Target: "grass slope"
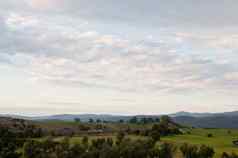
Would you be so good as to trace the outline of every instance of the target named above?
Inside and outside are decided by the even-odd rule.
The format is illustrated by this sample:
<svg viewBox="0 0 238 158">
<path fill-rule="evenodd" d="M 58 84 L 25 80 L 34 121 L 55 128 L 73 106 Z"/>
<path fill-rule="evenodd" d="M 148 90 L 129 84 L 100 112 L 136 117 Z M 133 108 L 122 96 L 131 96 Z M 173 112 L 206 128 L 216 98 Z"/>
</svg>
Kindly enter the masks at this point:
<svg viewBox="0 0 238 158">
<path fill-rule="evenodd" d="M 223 151 L 224 152 L 230 153 L 234 152 L 238 154 L 238 147 L 234 146 L 231 141 L 238 139 L 238 130 L 232 129 L 231 130 L 225 129 L 191 129 L 189 134 L 178 135 L 163 137 L 161 139 L 162 142 L 169 142 L 174 144 L 178 146 L 184 143 L 187 143 L 196 145 L 200 145 L 204 144 L 213 147 L 216 153 L 214 158 L 220 158 Z M 110 135 L 105 135 L 89 136 L 89 140 L 100 138 L 112 138 L 115 142 L 116 136 L 115 138 L 115 134 L 108 134 Z M 70 141 L 72 142 L 70 143 L 77 143 L 81 141 L 83 137 L 72 137 Z M 146 137 L 137 136 L 131 135 L 130 135 L 126 137 L 128 137 L 132 139 L 146 139 Z M 182 157 L 181 153 L 177 149 L 176 158 L 180 158 Z M 63 137 L 59 137 L 55 139 L 59 141 L 63 139 Z M 214 137 L 209 137 L 207 136 L 210 132 L 213 136 Z M 227 132 L 230 131 L 230 133 Z"/>
<path fill-rule="evenodd" d="M 238 130 L 230 130 L 231 132 L 229 135 L 228 130 L 229 129 L 192 129 L 190 134 L 179 135 L 173 136 L 163 137 L 162 140 L 163 141 L 171 142 L 177 145 L 179 145 L 186 142 L 186 143 L 198 145 L 203 144 L 208 145 L 214 148 L 216 153 L 215 158 L 220 158 L 223 151 L 228 152 L 230 152 L 228 153 L 234 152 L 238 154 L 238 147 L 234 146 L 232 143 L 233 140 L 238 139 Z M 212 137 L 207 137 L 207 134 L 210 133 L 214 136 Z"/>
</svg>

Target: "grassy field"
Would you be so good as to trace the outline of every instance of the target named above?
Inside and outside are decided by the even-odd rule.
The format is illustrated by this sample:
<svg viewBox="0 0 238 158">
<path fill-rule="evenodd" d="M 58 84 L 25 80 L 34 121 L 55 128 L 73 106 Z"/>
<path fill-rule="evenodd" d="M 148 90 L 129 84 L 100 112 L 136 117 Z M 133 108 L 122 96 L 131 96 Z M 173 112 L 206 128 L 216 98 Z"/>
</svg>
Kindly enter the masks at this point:
<svg viewBox="0 0 238 158">
<path fill-rule="evenodd" d="M 195 128 L 197 129 L 187 129 L 187 134 L 170 136 L 164 137 L 161 138 L 161 141 L 165 142 L 169 142 L 174 144 L 177 146 L 182 145 L 180 144 L 187 143 L 197 145 L 202 145 L 202 144 L 210 146 L 214 148 L 216 153 L 214 158 L 220 158 L 222 152 L 227 152 L 229 153 L 234 152 L 238 154 L 238 147 L 237 147 L 231 142 L 238 139 L 238 129 L 205 129 L 199 129 Z M 105 124 L 108 128 L 114 130 L 112 131 L 117 131 L 121 129 L 128 129 L 126 128 L 135 129 L 150 129 L 151 125 L 124 124 L 117 124 L 113 123 L 115 124 Z M 52 121 L 41 125 L 52 129 L 62 127 L 77 127 L 77 124 L 73 122 L 58 122 Z M 114 141 L 116 139 L 115 134 L 107 134 L 103 133 L 105 134 L 94 136 L 92 135 L 88 136 L 90 140 L 100 138 L 113 138 Z M 81 141 L 83 137 L 72 137 L 70 141 L 72 142 L 70 143 L 76 143 Z M 127 137 L 129 137 L 132 139 L 144 139 L 145 137 L 131 135 Z M 63 137 L 59 137 L 55 139 L 60 141 Z M 177 157 L 181 157 L 181 152 L 180 154 L 179 152 Z M 212 137 L 208 137 L 208 134 L 212 134 Z"/>
<path fill-rule="evenodd" d="M 234 146 L 232 143 L 232 141 L 238 139 L 238 130 L 230 130 L 230 133 L 228 132 L 229 130 L 227 129 L 192 129 L 190 134 L 179 135 L 173 136 L 164 137 L 163 136 L 162 141 L 170 142 L 175 144 L 179 146 L 181 144 L 186 142 L 186 143 L 198 145 L 203 144 L 208 145 L 214 148 L 216 153 L 215 158 L 220 158 L 221 155 L 224 151 L 229 153 L 234 152 L 238 154 L 238 147 Z M 207 134 L 211 133 L 214 136 L 212 137 L 208 138 Z"/>
<path fill-rule="evenodd" d="M 200 145 L 204 144 L 213 147 L 216 153 L 214 158 L 220 158 L 222 153 L 224 151 L 229 153 L 234 152 L 238 154 L 238 147 L 234 146 L 231 141 L 238 139 L 238 130 L 230 129 L 232 130 L 224 129 L 191 129 L 189 134 L 178 135 L 163 137 L 161 139 L 162 142 L 169 142 L 174 144 L 178 146 L 184 143 L 187 143 L 196 145 Z M 100 138 L 113 138 L 114 141 L 116 139 L 115 135 L 99 135 L 97 136 L 89 136 L 89 140 Z M 70 141 L 72 142 L 70 143 L 76 143 L 81 141 L 83 137 L 72 137 Z M 132 139 L 145 139 L 145 137 L 130 135 L 126 137 L 128 137 Z M 176 157 L 181 157 L 181 153 L 178 152 Z M 211 138 L 207 136 L 209 133 L 213 135 Z M 61 136 L 60 138 L 56 138 L 59 142 L 62 138 Z"/>
</svg>

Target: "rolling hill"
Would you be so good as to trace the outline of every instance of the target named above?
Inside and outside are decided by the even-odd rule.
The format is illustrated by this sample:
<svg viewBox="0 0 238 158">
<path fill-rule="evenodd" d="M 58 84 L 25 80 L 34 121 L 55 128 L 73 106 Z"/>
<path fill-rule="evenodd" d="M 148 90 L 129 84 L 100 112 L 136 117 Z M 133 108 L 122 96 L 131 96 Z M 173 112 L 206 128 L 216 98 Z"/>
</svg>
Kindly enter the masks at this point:
<svg viewBox="0 0 238 158">
<path fill-rule="evenodd" d="M 180 112 L 172 114 L 168 115 L 173 118 L 173 119 L 176 123 L 183 124 L 189 126 L 205 128 L 238 128 L 238 111 L 232 111 L 234 112 L 214 113 L 200 113 Z M 74 121 L 74 119 L 79 118 L 82 122 L 86 122 L 90 119 L 94 119 L 95 120 L 100 119 L 100 120 L 116 122 L 116 121 L 123 120 L 127 121 L 134 116 L 113 115 L 107 115 L 85 114 L 81 114 L 77 115 L 69 114 L 64 114 L 62 115 L 41 116 L 37 117 L 29 117 L 14 115 L 6 115 L 9 117 L 23 119 L 27 120 L 42 121 L 56 120 L 65 121 Z M 137 115 L 135 116 L 139 119 L 144 117 L 148 117 L 157 118 L 161 116 L 162 115 Z"/>
</svg>

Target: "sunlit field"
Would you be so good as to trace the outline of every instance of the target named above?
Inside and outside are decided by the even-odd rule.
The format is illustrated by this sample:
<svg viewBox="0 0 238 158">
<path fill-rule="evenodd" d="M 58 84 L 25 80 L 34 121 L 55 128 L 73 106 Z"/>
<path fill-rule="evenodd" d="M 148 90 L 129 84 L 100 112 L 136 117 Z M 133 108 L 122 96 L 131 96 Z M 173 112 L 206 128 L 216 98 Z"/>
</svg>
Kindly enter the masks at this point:
<svg viewBox="0 0 238 158">
<path fill-rule="evenodd" d="M 174 143 L 178 145 L 179 145 L 186 142 L 186 143 L 198 145 L 203 144 L 208 145 L 214 148 L 216 155 L 215 153 L 215 158 L 217 158 L 221 156 L 222 152 L 234 152 L 238 153 L 238 145 L 237 147 L 231 142 L 233 141 L 237 139 L 238 139 L 238 130 L 218 129 L 192 129 L 190 134 L 178 135 L 164 137 L 163 136 L 162 141 L 166 141 Z M 207 135 L 212 133 L 212 137 L 208 137 Z"/>
<path fill-rule="evenodd" d="M 207 145 L 214 148 L 215 152 L 215 154 L 214 158 L 220 158 L 222 153 L 224 152 L 231 153 L 233 152 L 238 153 L 238 145 L 237 147 L 231 142 L 238 138 L 238 130 L 234 129 L 190 129 L 189 131 L 188 129 L 186 134 L 161 137 L 161 142 L 169 142 L 174 144 L 178 147 L 178 149 L 181 144 L 186 143 L 197 145 L 203 145 L 201 144 Z M 117 137 L 113 134 L 106 134 L 104 135 L 93 135 L 89 136 L 89 140 L 97 139 L 100 138 L 112 138 L 115 142 L 116 138 Z M 74 137 L 70 138 L 70 142 L 73 144 L 80 143 L 83 137 L 84 136 L 77 136 L 79 137 Z M 132 135 L 128 135 L 127 138 L 134 139 L 147 139 L 147 137 Z M 177 149 L 176 156 L 177 157 L 181 157 L 181 153 Z M 54 139 L 57 141 L 61 141 L 64 137 L 58 137 Z M 209 137 L 208 138 L 208 134 L 210 134 L 213 136 Z"/>
</svg>

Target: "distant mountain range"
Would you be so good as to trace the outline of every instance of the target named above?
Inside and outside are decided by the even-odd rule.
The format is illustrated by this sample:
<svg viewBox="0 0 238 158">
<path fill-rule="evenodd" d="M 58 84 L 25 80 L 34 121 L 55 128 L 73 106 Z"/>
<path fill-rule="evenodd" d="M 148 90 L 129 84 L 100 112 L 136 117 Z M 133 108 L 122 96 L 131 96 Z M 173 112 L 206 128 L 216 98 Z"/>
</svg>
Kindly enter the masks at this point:
<svg viewBox="0 0 238 158">
<path fill-rule="evenodd" d="M 125 120 L 129 120 L 129 119 L 134 116 L 130 116 L 115 115 L 103 114 L 99 115 L 95 114 L 63 114 L 59 115 L 55 115 L 43 116 L 30 117 L 18 115 L 0 115 L 0 117 L 8 117 L 22 119 L 26 120 L 41 121 L 53 120 L 66 121 L 73 121 L 77 118 L 79 118 L 82 122 L 86 122 L 90 120 L 89 119 L 97 120 L 98 119 L 102 120 L 115 122 L 121 120 L 121 119 Z"/>
<path fill-rule="evenodd" d="M 175 114 L 170 114 L 171 117 L 185 116 L 196 117 L 212 117 L 217 116 L 215 117 L 220 116 L 229 116 L 231 117 L 238 116 L 238 111 L 227 112 L 219 113 L 193 113 L 182 111 L 181 112 L 173 113 Z"/>
<path fill-rule="evenodd" d="M 181 111 L 183 112 L 178 112 L 173 114 L 169 114 L 169 116 L 173 118 L 173 120 L 177 123 L 195 127 L 210 128 L 238 128 L 238 111 L 219 113 L 193 113 L 187 112 Z M 108 121 L 116 121 L 123 120 L 127 121 L 134 116 L 113 115 L 107 115 L 85 114 L 81 114 L 77 115 L 69 114 L 64 114 L 62 115 L 41 116 L 37 117 L 28 117 L 16 115 L 3 115 L 1 116 L 8 117 L 17 118 L 21 119 L 39 121 L 55 120 L 68 121 L 72 121 L 77 118 L 80 118 L 81 122 L 86 122 L 90 119 L 98 120 L 97 119 Z M 161 116 L 162 115 L 137 115 L 135 116 L 139 119 L 144 117 L 148 117 L 157 118 Z"/>
<path fill-rule="evenodd" d="M 191 126 L 205 128 L 238 128 L 238 111 L 232 111 L 234 112 L 215 113 L 194 113 L 184 112 L 180 112 L 170 115 L 171 116 L 172 116 L 175 122 L 181 124 Z"/>
</svg>

